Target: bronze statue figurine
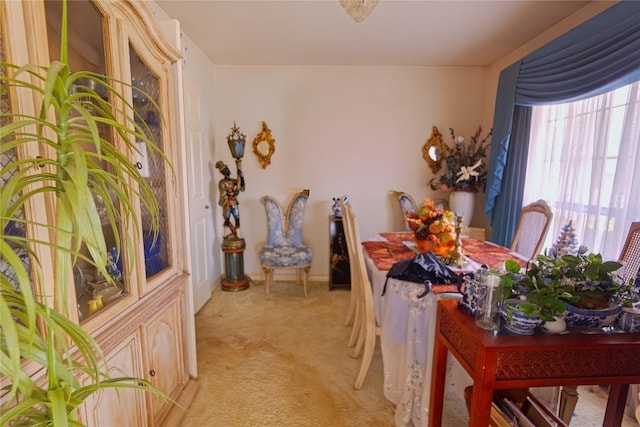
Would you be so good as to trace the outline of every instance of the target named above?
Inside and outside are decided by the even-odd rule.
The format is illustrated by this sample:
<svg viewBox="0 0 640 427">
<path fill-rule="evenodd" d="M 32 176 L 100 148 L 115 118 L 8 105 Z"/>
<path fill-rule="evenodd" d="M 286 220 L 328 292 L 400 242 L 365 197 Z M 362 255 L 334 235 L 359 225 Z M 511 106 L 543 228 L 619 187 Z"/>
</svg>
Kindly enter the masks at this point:
<svg viewBox="0 0 640 427">
<path fill-rule="evenodd" d="M 223 208 L 224 226 L 229 228 L 230 233 L 224 236 L 224 239 L 240 239 L 240 217 L 238 197 L 239 193 L 245 190 L 245 182 L 243 173 L 241 169 L 241 159 L 236 159 L 237 175 L 235 179 L 231 177 L 231 172 L 228 166 L 221 160 L 216 162 L 215 166 L 224 177 L 219 181 L 218 186 L 220 192 L 219 205 Z M 232 215 L 234 220 L 232 224 L 231 219 Z"/>
</svg>

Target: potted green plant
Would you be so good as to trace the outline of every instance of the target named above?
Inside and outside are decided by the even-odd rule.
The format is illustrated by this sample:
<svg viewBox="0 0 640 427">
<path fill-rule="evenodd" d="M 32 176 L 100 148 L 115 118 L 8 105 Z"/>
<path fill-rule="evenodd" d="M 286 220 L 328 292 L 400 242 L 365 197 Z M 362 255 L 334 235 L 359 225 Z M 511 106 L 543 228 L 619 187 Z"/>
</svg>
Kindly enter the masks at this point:
<svg viewBox="0 0 640 427">
<path fill-rule="evenodd" d="M 552 276 L 548 277 L 542 274 L 542 270 L 537 264 L 532 264 L 525 273 L 520 273 L 521 267 L 517 262 L 508 259 L 505 263 L 505 273 L 501 277 L 501 284 L 503 291 L 503 297 L 505 300 L 518 295 L 524 297 L 518 305 L 518 309 L 528 316 L 538 316 L 544 321 L 552 321 L 558 316 L 565 312 L 565 304 L 561 298 L 560 281 Z"/>
<path fill-rule="evenodd" d="M 106 280 L 113 280 L 106 268 L 109 254 L 94 195 L 102 199 L 116 242 L 121 242 L 118 253 L 132 244 L 131 237 L 121 234 L 122 225 L 137 224 L 135 203 L 142 203 L 151 216 L 154 227 L 158 224 L 158 203 L 150 186 L 141 176 L 131 160 L 136 149 L 136 141 L 143 142 L 163 160 L 167 160 L 153 142 L 145 123 L 125 97 L 115 89 L 110 77 L 90 72 L 72 72 L 68 66 L 66 40 L 66 0 L 63 4 L 61 59 L 46 66 L 20 65 L 1 62 L 0 85 L 3 95 L 27 92 L 40 103 L 33 114 L 12 112 L 2 114 L 0 155 L 4 156 L 0 174 L 3 178 L 0 200 L 0 257 L 15 274 L 15 282 L 0 273 L 0 327 L 1 372 L 6 389 L 0 409 L 0 425 L 78 425 L 77 407 L 90 395 L 101 389 L 126 387 L 161 393 L 146 380 L 139 378 L 110 378 L 99 346 L 88 332 L 67 318 L 67 311 L 76 307 L 68 301 L 73 266 L 79 258 L 100 272 Z M 39 223 L 19 215 L 31 199 L 44 193 L 53 200 L 55 223 Z M 52 157 L 22 158 L 12 155 L 28 144 L 37 144 L 53 153 Z M 34 249 L 39 246 L 52 254 L 54 273 L 45 278 Z M 25 368 L 39 365 L 46 376 L 46 381 L 34 382 Z M 40 283 L 48 283 L 51 295 L 41 295 L 33 290 L 32 276 Z M 21 230 L 38 228 L 48 230 L 49 240 L 38 239 Z M 33 261 L 28 270 L 15 252 L 16 247 L 26 251 Z M 120 139 L 121 145 L 116 147 L 109 136 Z M 81 375 L 89 379 L 79 381 Z"/>
<path fill-rule="evenodd" d="M 622 287 L 614 273 L 623 265 L 614 261 L 603 261 L 601 255 L 587 252 L 583 249 L 576 254 L 568 254 L 557 257 L 539 254 L 524 274 L 519 273 L 520 268 L 517 263 L 509 261 L 505 264 L 506 273 L 503 281 L 507 293 L 514 292 L 525 299 L 518 307 L 529 315 L 538 314 L 546 321 L 550 321 L 556 316 L 564 314 L 569 326 L 584 327 L 600 327 L 612 323 L 620 311 L 620 304 L 618 300 Z"/>
</svg>

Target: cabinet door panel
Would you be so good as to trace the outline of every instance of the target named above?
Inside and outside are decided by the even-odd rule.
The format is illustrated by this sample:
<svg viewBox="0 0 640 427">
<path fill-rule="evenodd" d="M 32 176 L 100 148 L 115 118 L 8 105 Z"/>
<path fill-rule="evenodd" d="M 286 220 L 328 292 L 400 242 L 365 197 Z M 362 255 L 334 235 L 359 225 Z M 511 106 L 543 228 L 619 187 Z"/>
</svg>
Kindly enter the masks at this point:
<svg viewBox="0 0 640 427">
<path fill-rule="evenodd" d="M 143 128 L 148 139 L 156 145 L 158 152 L 140 142 L 136 165 L 149 184 L 158 202 L 157 235 L 152 234 L 154 219 L 144 204 L 140 204 L 144 251 L 145 277 L 149 279 L 171 266 L 172 236 L 168 219 L 168 203 L 166 165 L 162 160 L 161 153 L 166 154 L 165 146 L 166 142 L 163 133 L 162 118 L 155 107 L 162 104 L 161 96 L 163 82 L 153 69 L 146 64 L 133 45 L 129 45 L 129 51 L 132 83 L 136 89 L 132 96 L 138 124 Z"/>
<path fill-rule="evenodd" d="M 175 398 L 185 384 L 185 372 L 182 350 L 182 332 L 180 324 L 180 301 L 176 300 L 171 306 L 147 323 L 145 329 L 145 334 L 147 362 L 147 377 L 157 388 L 169 396 Z M 150 411 L 156 421 L 163 416 L 172 403 L 158 396 L 149 396 L 150 402 Z"/>
<path fill-rule="evenodd" d="M 107 389 L 96 392 L 87 399 L 81 408 L 80 414 L 85 424 L 96 427 L 131 426 L 147 426 L 145 393 L 139 390 L 127 389 Z M 144 377 L 142 360 L 140 331 L 136 332 L 123 341 L 121 345 L 106 355 L 109 373 L 112 378 L 121 377 L 135 377 L 140 378 Z"/>
</svg>

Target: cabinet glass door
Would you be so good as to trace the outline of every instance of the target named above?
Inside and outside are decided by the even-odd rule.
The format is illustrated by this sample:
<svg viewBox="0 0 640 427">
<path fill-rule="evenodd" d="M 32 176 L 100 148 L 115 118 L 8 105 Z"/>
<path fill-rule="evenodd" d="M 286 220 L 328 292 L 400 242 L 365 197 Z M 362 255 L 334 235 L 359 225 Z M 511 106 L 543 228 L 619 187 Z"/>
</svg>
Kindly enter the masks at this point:
<svg viewBox="0 0 640 427">
<path fill-rule="evenodd" d="M 169 249 L 171 236 L 169 230 L 167 208 L 167 185 L 165 163 L 161 153 L 165 152 L 162 130 L 162 119 L 158 110 L 157 106 L 161 105 L 160 94 L 160 80 L 144 62 L 134 47 L 130 45 L 131 82 L 134 87 L 133 96 L 133 105 L 136 111 L 136 121 L 144 128 L 148 139 L 154 143 L 158 151 L 141 142 L 137 143 L 139 152 L 136 164 L 141 174 L 148 182 L 158 202 L 158 218 L 157 235 L 152 232 L 153 217 L 146 206 L 141 202 L 141 226 L 143 237 L 145 276 L 149 278 L 161 272 L 170 265 Z"/>
<path fill-rule="evenodd" d="M 91 183 L 99 173 L 89 174 L 89 184 L 98 213 L 109 254 L 106 266 L 114 282 L 110 282 L 89 263 L 83 257 L 91 258 L 86 247 L 82 248 L 73 270 L 76 300 L 80 320 L 85 319 L 118 300 L 128 292 L 129 286 L 122 260 L 126 258 L 126 254 L 122 254 L 116 249 L 122 247 L 117 240 L 122 240 L 122 231 L 117 217 L 109 218 L 107 204 L 114 204 L 116 213 L 119 209 L 115 194 L 117 190 L 110 188 L 105 192 L 98 192 Z M 105 51 L 103 17 L 92 1 L 85 0 L 67 2 L 68 20 L 68 62 L 71 72 L 88 71 L 104 75 L 108 74 Z M 50 60 L 59 59 L 60 53 L 62 2 L 57 0 L 48 0 L 44 2 L 47 21 L 47 34 Z M 82 93 L 93 89 L 103 100 L 109 100 L 109 95 L 104 86 L 92 79 L 80 78 L 71 89 L 72 93 Z M 104 170 L 108 170 L 109 166 L 100 159 L 95 145 L 91 142 L 81 143 L 84 152 L 93 153 L 86 158 Z M 109 144 L 113 145 L 114 138 L 109 127 L 99 125 L 98 129 L 101 137 Z M 96 105 L 91 97 L 79 98 L 88 112 L 97 114 Z M 113 222 L 119 231 L 114 232 Z M 104 146 L 99 150 L 105 150 Z"/>
<path fill-rule="evenodd" d="M 26 270 L 30 272 L 30 261 L 27 250 L 21 247 L 19 239 L 25 236 L 26 232 L 24 207 L 20 206 L 13 215 L 11 220 L 2 220 L 3 231 L 3 235 L 13 250 L 20 259 Z M 18 172 L 17 168 L 13 168 L 5 170 L 8 166 L 15 163 L 18 159 L 16 150 L 15 148 L 3 149 L 0 152 L 0 170 L 4 171 L 0 179 L 0 192 L 5 183 L 10 179 Z M 9 124 L 10 120 L 7 116 L 11 111 L 11 103 L 9 91 L 2 90 L 0 97 L 0 125 L 4 126 Z M 9 262 L 6 261 L 5 257 L 0 256 L 0 273 L 14 288 L 19 289 L 18 280 L 16 276 L 16 272 Z M 5 62 L 4 50 L 2 42 L 2 38 L 0 38 L 0 60 Z M 5 135 L 0 135 L 0 145 L 8 144 L 10 139 Z M 17 195 L 9 201 L 9 206 L 13 206 L 20 195 Z M 0 67 L 0 74 L 6 77 L 6 70 Z"/>
</svg>

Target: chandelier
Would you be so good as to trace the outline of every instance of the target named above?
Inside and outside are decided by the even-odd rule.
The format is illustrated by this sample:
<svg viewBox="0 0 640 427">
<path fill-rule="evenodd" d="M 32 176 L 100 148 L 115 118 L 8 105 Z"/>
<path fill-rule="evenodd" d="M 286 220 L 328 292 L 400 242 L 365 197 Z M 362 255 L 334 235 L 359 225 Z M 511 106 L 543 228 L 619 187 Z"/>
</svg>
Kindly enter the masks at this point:
<svg viewBox="0 0 640 427">
<path fill-rule="evenodd" d="M 346 11 L 353 19 L 357 23 L 362 22 L 371 12 L 377 4 L 379 0 L 339 0 L 341 5 Z"/>
</svg>

